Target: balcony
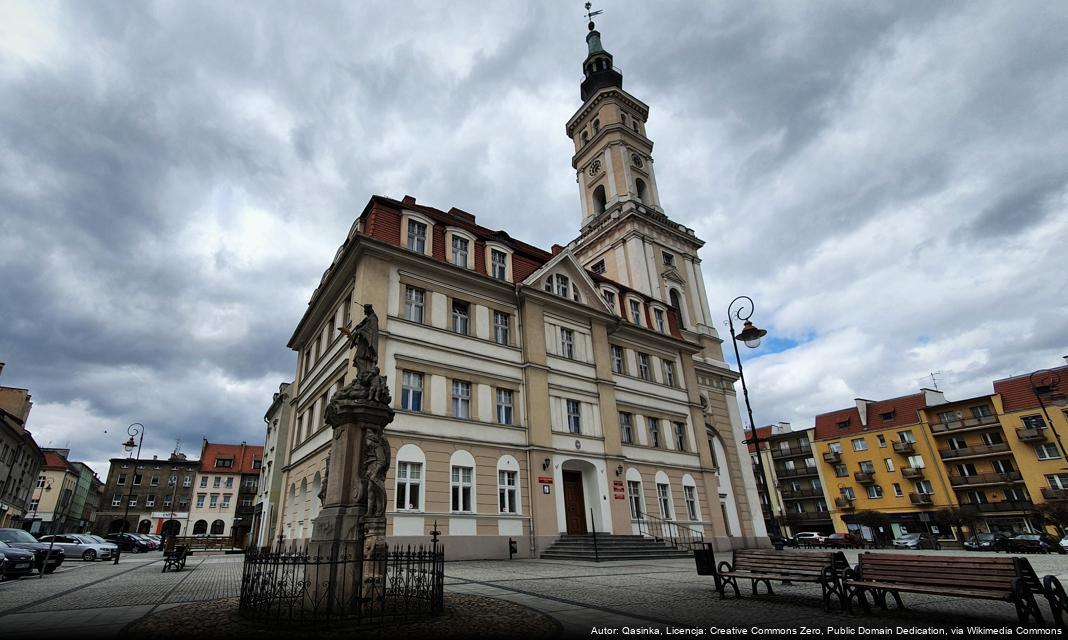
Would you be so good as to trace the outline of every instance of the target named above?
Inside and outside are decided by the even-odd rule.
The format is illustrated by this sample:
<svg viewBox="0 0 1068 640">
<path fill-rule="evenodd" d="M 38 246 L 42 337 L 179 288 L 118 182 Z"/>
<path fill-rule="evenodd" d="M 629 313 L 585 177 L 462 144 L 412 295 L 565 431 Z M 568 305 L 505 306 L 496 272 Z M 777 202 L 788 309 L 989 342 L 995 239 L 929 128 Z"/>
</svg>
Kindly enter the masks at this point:
<svg viewBox="0 0 1068 640">
<path fill-rule="evenodd" d="M 1041 492 L 1044 499 L 1048 501 L 1053 501 L 1068 500 L 1068 489 L 1063 489 L 1047 487 L 1042 487 Z"/>
<path fill-rule="evenodd" d="M 843 510 L 854 510 L 855 508 L 854 499 L 842 496 L 835 498 L 834 503 L 837 508 Z"/>
<path fill-rule="evenodd" d="M 905 455 L 909 455 L 915 453 L 915 444 L 911 442 L 906 442 L 900 441 L 893 443 L 893 450 L 897 453 Z"/>
<path fill-rule="evenodd" d="M 911 492 L 909 496 L 911 503 L 915 505 L 930 505 L 933 503 L 932 496 L 928 494 L 923 494 Z"/>
<path fill-rule="evenodd" d="M 863 471 L 859 471 L 854 473 L 854 477 L 856 481 L 862 484 L 870 484 L 874 483 L 874 471 L 868 472 Z"/>
<path fill-rule="evenodd" d="M 1022 482 L 1022 477 L 1020 472 L 1010 472 L 1008 473 L 988 473 L 964 476 L 951 474 L 949 476 L 951 485 L 955 487 L 1006 484 Z"/>
<path fill-rule="evenodd" d="M 948 422 L 936 422 L 931 424 L 931 428 L 934 433 L 942 433 L 961 432 L 986 428 L 1000 425 L 996 415 L 980 417 L 964 418 Z"/>
<path fill-rule="evenodd" d="M 902 476 L 907 479 L 919 480 L 924 478 L 924 468 L 902 467 L 901 472 Z"/>
<path fill-rule="evenodd" d="M 1048 435 L 1046 427 L 1037 428 L 1023 427 L 1016 429 L 1017 437 L 1021 442 L 1036 442 L 1048 440 Z"/>
<path fill-rule="evenodd" d="M 943 460 L 955 460 L 995 455 L 998 455 L 1010 451 L 1009 444 L 1004 442 L 991 445 L 981 445 L 956 449 L 945 449 L 939 450 L 940 455 Z"/>
<path fill-rule="evenodd" d="M 830 520 L 830 516 L 829 512 L 822 512 L 817 511 L 813 512 L 806 512 L 802 513 L 792 512 L 784 514 L 789 522 L 804 522 Z"/>
<path fill-rule="evenodd" d="M 974 507 L 981 512 L 1000 512 L 1023 511 L 1028 511 L 1032 510 L 1034 506 L 1031 501 L 1005 501 L 985 503 L 974 503 L 970 505 Z"/>
<path fill-rule="evenodd" d="M 804 488 L 799 490 L 785 489 L 781 491 L 784 500 L 810 499 L 823 497 L 823 493 L 822 489 Z"/>
<path fill-rule="evenodd" d="M 830 450 L 823 453 L 823 458 L 825 462 L 832 463 L 837 463 L 841 461 L 841 452 Z"/>
<path fill-rule="evenodd" d="M 788 478 L 808 476 L 819 476 L 816 467 L 802 467 L 800 468 L 796 468 L 792 470 L 784 469 L 780 470 L 776 469 L 775 474 L 780 478 Z"/>
<path fill-rule="evenodd" d="M 772 457 L 778 459 L 782 459 L 799 456 L 811 456 L 813 453 L 811 447 L 807 446 L 800 447 L 790 447 L 786 448 L 778 447 L 774 447 L 770 448 Z"/>
</svg>

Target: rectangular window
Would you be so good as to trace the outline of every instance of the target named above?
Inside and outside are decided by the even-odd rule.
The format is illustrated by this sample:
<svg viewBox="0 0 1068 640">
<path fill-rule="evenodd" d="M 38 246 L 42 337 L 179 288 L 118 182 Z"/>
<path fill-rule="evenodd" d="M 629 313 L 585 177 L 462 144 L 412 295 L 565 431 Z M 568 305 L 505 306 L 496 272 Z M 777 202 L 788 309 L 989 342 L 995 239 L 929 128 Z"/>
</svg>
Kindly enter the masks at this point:
<svg viewBox="0 0 1068 640">
<path fill-rule="evenodd" d="M 1036 429 L 1044 429 L 1046 425 L 1041 415 L 1029 415 L 1021 417 L 1022 424 L 1025 428 Z"/>
<path fill-rule="evenodd" d="M 611 309 L 613 312 L 617 312 L 615 296 L 614 292 L 607 290 L 602 290 L 602 296 L 606 303 Z"/>
<path fill-rule="evenodd" d="M 420 495 L 422 464 L 411 462 L 398 462 L 397 467 L 397 486 L 395 507 L 399 511 L 420 509 Z"/>
<path fill-rule="evenodd" d="M 132 496 L 129 500 L 129 507 L 136 507 L 138 502 L 138 497 L 136 496 Z"/>
<path fill-rule="evenodd" d="M 866 451 L 868 448 L 866 443 L 864 439 L 859 438 L 851 440 L 852 446 L 854 451 Z"/>
<path fill-rule="evenodd" d="M 225 509 L 229 508 L 230 503 L 231 499 L 231 494 L 223 494 L 222 508 Z"/>
<path fill-rule="evenodd" d="M 581 434 L 581 424 L 580 403 L 575 400 L 568 399 L 566 401 L 567 423 L 569 432 L 575 434 Z"/>
<path fill-rule="evenodd" d="M 114 507 L 122 506 L 121 505 L 123 497 L 121 494 L 113 497 L 112 504 L 113 508 Z"/>
<path fill-rule="evenodd" d="M 993 461 L 993 468 L 996 473 L 1001 473 L 1005 474 L 1014 472 L 1015 470 L 1011 461 L 1006 459 L 1001 459 Z"/>
<path fill-rule="evenodd" d="M 127 476 L 123 473 L 119 473 L 116 483 L 118 485 L 125 485 Z M 39 482 L 38 486 L 44 486 Z"/>
<path fill-rule="evenodd" d="M 885 438 L 882 434 L 878 434 L 880 435 L 877 435 L 877 439 L 879 447 L 886 447 L 887 443 Z"/>
<path fill-rule="evenodd" d="M 634 300 L 630 300 L 629 302 L 631 313 L 631 319 L 634 324 L 638 325 L 642 325 L 641 318 L 641 302 Z"/>
<path fill-rule="evenodd" d="M 672 387 L 676 386 L 675 366 L 674 362 L 668 361 L 663 361 L 664 379 L 666 385 Z"/>
<path fill-rule="evenodd" d="M 624 352 L 622 347 L 617 345 L 611 345 L 611 349 L 612 369 L 615 374 L 625 374 L 625 367 Z"/>
<path fill-rule="evenodd" d="M 137 486 L 141 485 L 142 479 L 142 474 L 135 473 L 133 476 L 133 480 L 132 485 Z"/>
<path fill-rule="evenodd" d="M 898 434 L 899 436 L 900 442 L 906 443 L 910 443 L 915 444 L 916 442 L 915 437 L 912 431 L 903 431 Z"/>
<path fill-rule="evenodd" d="M 408 229 L 407 248 L 418 253 L 425 254 L 427 225 L 423 223 L 413 220 L 409 220 L 408 225 Z"/>
<path fill-rule="evenodd" d="M 667 329 L 665 321 L 665 317 L 663 311 L 660 309 L 654 309 L 654 318 L 656 325 L 658 331 L 662 333 L 667 333 Z"/>
<path fill-rule="evenodd" d="M 891 472 L 895 471 L 894 466 L 892 459 L 888 458 L 887 457 L 884 461 L 887 471 Z"/>
<path fill-rule="evenodd" d="M 507 280 L 507 257 L 505 253 L 497 250 L 491 250 L 491 259 L 492 277 L 499 280 Z"/>
<path fill-rule="evenodd" d="M 498 474 L 499 513 L 507 513 L 514 514 L 518 513 L 517 494 L 517 472 L 500 470 Z"/>
<path fill-rule="evenodd" d="M 469 304 L 465 302 L 457 300 L 453 300 L 452 307 L 452 330 L 457 333 L 465 335 L 469 334 Z"/>
<path fill-rule="evenodd" d="M 403 409 L 411 411 L 421 411 L 423 390 L 423 374 L 405 370 L 402 375 L 401 405 Z"/>
<path fill-rule="evenodd" d="M 196 507 L 199 508 L 203 508 L 205 503 L 206 494 L 197 494 Z"/>
<path fill-rule="evenodd" d="M 640 519 L 642 515 L 641 483 L 637 481 L 627 481 L 628 494 L 631 517 L 633 519 Z"/>
<path fill-rule="evenodd" d="M 46 483 L 46 476 L 40 475 L 37 480 L 37 485 L 36 483 L 37 488 L 43 488 Z M 122 482 L 118 482 L 120 484 L 124 483 L 124 476 L 119 475 L 121 479 L 122 477 Z"/>
<path fill-rule="evenodd" d="M 183 487 L 187 488 L 191 487 L 192 483 L 193 476 L 191 474 L 187 474 L 184 478 L 183 483 Z"/>
<path fill-rule="evenodd" d="M 687 440 L 688 440 L 685 423 L 679 422 L 674 423 L 675 434 L 675 438 L 677 450 L 683 452 L 687 451 Z"/>
<path fill-rule="evenodd" d="M 221 477 L 219 476 L 214 476 L 213 481 L 213 488 L 220 488 L 221 486 Z"/>
<path fill-rule="evenodd" d="M 565 328 L 560 328 L 560 355 L 566 358 L 574 359 L 575 355 L 575 340 L 573 330 Z"/>
<path fill-rule="evenodd" d="M 494 311 L 494 339 L 497 344 L 506 345 L 510 344 L 510 318 L 509 314 L 503 313 L 498 311 Z"/>
<path fill-rule="evenodd" d="M 877 485 L 871 485 L 867 487 L 867 494 L 869 498 L 874 499 L 878 499 L 883 497 L 883 490 L 881 486 Z"/>
<path fill-rule="evenodd" d="M 228 488 L 232 488 L 234 479 L 232 476 L 226 478 L 225 487 Z"/>
<path fill-rule="evenodd" d="M 210 499 L 209 508 L 217 508 L 218 504 L 218 500 L 219 494 L 211 494 Z"/>
<path fill-rule="evenodd" d="M 189 502 L 189 497 L 187 496 L 180 496 L 179 499 L 179 504 L 181 509 L 182 509 L 186 508 Z"/>
<path fill-rule="evenodd" d="M 1044 443 L 1036 447 L 1037 456 L 1039 460 L 1050 460 L 1060 458 L 1059 452 L 1055 444 L 1051 443 Z"/>
<path fill-rule="evenodd" d="M 1054 489 L 1068 489 L 1068 474 L 1052 474 L 1045 476 L 1050 487 Z"/>
<path fill-rule="evenodd" d="M 452 417 L 467 419 L 470 418 L 471 386 L 470 382 L 454 380 L 452 386 Z"/>
<path fill-rule="evenodd" d="M 651 380 L 649 355 L 642 353 L 638 353 L 638 358 L 639 374 L 640 378 L 647 381 Z"/>
<path fill-rule="evenodd" d="M 452 238 L 452 245 L 453 263 L 454 265 L 466 268 L 468 264 L 468 255 L 469 241 L 465 238 L 454 235 Z"/>
<path fill-rule="evenodd" d="M 987 405 L 978 405 L 969 408 L 974 418 L 979 418 L 988 417 L 993 415 L 991 408 Z"/>
<path fill-rule="evenodd" d="M 155 494 L 148 494 L 146 497 L 145 507 L 155 507 Z"/>
<path fill-rule="evenodd" d="M 497 422 L 500 424 L 509 425 L 513 424 L 513 390 L 498 388 L 496 391 L 496 406 Z"/>
<path fill-rule="evenodd" d="M 424 299 L 425 292 L 423 290 L 408 286 L 405 292 L 405 319 L 414 322 L 423 323 Z"/>
<path fill-rule="evenodd" d="M 909 466 L 914 469 L 921 469 L 925 468 L 925 464 L 922 456 L 918 455 L 911 455 L 913 456 L 908 456 Z"/>
<path fill-rule="evenodd" d="M 661 515 L 664 520 L 674 520 L 669 485 L 657 483 L 657 494 Z"/>
<path fill-rule="evenodd" d="M 622 443 L 627 444 L 631 444 L 633 441 L 633 427 L 632 414 L 624 412 L 620 412 L 619 417 Z"/>
<path fill-rule="evenodd" d="M 864 473 L 874 473 L 875 469 L 874 464 L 870 461 L 862 461 L 858 463 L 860 471 Z"/>
<path fill-rule="evenodd" d="M 836 477 L 845 477 L 849 475 L 848 468 L 846 464 L 835 464 L 835 473 Z"/>
<path fill-rule="evenodd" d="M 899 497 L 903 497 L 903 492 L 901 486 L 897 483 L 893 483 L 892 486 L 895 496 Z"/>
<path fill-rule="evenodd" d="M 570 298 L 570 282 L 568 277 L 560 274 L 555 274 L 555 291 L 556 295 L 566 298 Z"/>
<path fill-rule="evenodd" d="M 250 497 L 243 497 L 240 501 L 240 506 L 245 507 L 251 506 L 252 504 L 252 498 Z"/>
<path fill-rule="evenodd" d="M 933 495 L 933 487 L 932 483 L 928 480 L 924 480 L 915 482 L 915 486 L 917 494 L 928 495 Z"/>
<path fill-rule="evenodd" d="M 675 260 L 673 254 L 666 251 L 662 251 L 663 262 L 665 266 L 672 267 L 675 265 Z"/>
<path fill-rule="evenodd" d="M 200 487 L 202 488 L 206 488 L 208 484 L 208 478 L 207 476 L 203 476 L 202 478 L 201 476 Z"/>
<path fill-rule="evenodd" d="M 469 467 L 452 466 L 451 471 L 451 510 L 454 512 L 472 512 L 472 498 L 473 486 L 472 482 L 473 474 L 473 469 Z"/>
<path fill-rule="evenodd" d="M 980 434 L 981 439 L 984 444 L 989 446 L 1003 443 L 1004 441 L 1000 433 L 1001 432 L 988 432 Z"/>
<path fill-rule="evenodd" d="M 683 486 L 684 496 L 684 500 L 686 504 L 689 521 L 694 522 L 698 521 L 698 514 L 696 492 L 696 488 L 692 486 Z"/>
<path fill-rule="evenodd" d="M 153 475 L 150 479 L 150 486 L 158 486 L 159 484 L 159 476 L 157 475 Z"/>
<path fill-rule="evenodd" d="M 647 424 L 649 435 L 649 440 L 650 446 L 657 448 L 661 448 L 661 440 L 659 419 L 650 417 L 647 420 Z"/>
</svg>

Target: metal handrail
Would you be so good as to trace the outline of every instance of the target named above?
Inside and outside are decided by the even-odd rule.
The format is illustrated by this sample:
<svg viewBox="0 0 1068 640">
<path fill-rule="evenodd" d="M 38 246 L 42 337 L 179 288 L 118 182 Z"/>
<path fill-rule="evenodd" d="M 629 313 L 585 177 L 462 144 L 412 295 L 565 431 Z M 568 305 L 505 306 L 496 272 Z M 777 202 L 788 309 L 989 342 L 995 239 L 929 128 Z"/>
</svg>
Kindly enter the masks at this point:
<svg viewBox="0 0 1068 640">
<path fill-rule="evenodd" d="M 640 535 L 647 535 L 657 541 L 669 542 L 674 549 L 684 548 L 692 550 L 698 545 L 703 544 L 703 533 L 672 520 L 668 520 L 646 513 L 639 512 L 637 518 Z"/>
</svg>

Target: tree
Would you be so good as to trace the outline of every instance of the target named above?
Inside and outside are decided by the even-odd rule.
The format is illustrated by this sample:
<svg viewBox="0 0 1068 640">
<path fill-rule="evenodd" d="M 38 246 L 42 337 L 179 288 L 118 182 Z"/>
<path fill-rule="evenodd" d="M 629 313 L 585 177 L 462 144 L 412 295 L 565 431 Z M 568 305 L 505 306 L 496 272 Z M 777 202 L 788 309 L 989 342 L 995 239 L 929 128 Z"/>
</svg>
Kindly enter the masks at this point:
<svg viewBox="0 0 1068 640">
<path fill-rule="evenodd" d="M 891 523 L 890 518 L 882 512 L 869 510 L 862 510 L 854 514 L 852 519 L 854 523 L 871 529 L 875 537 L 877 542 L 881 544 L 883 536 L 880 535 L 880 527 L 888 531 Z"/>
<path fill-rule="evenodd" d="M 961 539 L 965 538 L 964 529 L 967 528 L 970 532 L 974 533 L 980 520 L 980 513 L 974 506 L 964 505 L 959 507 L 948 507 L 940 509 L 933 514 L 935 522 L 940 526 L 952 531 L 955 526 Z"/>
<path fill-rule="evenodd" d="M 1051 525 L 1055 527 L 1061 537 L 1064 537 L 1065 531 L 1065 527 L 1068 526 L 1068 503 L 1060 502 L 1047 502 L 1034 507 L 1033 515 L 1036 521 L 1041 525 Z"/>
</svg>

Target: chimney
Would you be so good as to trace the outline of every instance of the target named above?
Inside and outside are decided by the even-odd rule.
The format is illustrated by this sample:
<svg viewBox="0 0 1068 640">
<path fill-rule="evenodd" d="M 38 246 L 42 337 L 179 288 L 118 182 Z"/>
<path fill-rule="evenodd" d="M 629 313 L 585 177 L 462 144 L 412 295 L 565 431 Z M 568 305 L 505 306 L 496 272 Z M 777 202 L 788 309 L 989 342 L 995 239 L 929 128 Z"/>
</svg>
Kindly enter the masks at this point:
<svg viewBox="0 0 1068 640">
<path fill-rule="evenodd" d="M 553 244 L 551 248 L 551 252 L 553 256 L 555 256 L 559 254 L 564 248 L 564 247 L 558 244 Z"/>
<path fill-rule="evenodd" d="M 855 402 L 860 416 L 860 420 L 863 427 L 867 428 L 867 406 L 873 402 L 869 400 L 860 398 L 855 398 Z"/>
<path fill-rule="evenodd" d="M 1068 355 L 1064 355 L 1066 356 L 1062 356 L 1062 357 L 1065 361 L 1065 364 L 1068 365 Z M 2 372 L 3 367 L 3 363 L 0 363 L 0 372 Z"/>
<path fill-rule="evenodd" d="M 416 204 L 416 198 L 409 195 L 405 195 L 402 200 L 402 204 L 408 206 Z"/>
<path fill-rule="evenodd" d="M 934 390 L 926 388 L 922 388 L 921 391 L 924 395 L 925 406 L 931 406 L 943 404 L 947 402 L 942 391 L 938 390 Z"/>
<path fill-rule="evenodd" d="M 773 427 L 773 432 L 777 434 L 788 433 L 792 431 L 791 423 L 782 421 Z"/>
</svg>

